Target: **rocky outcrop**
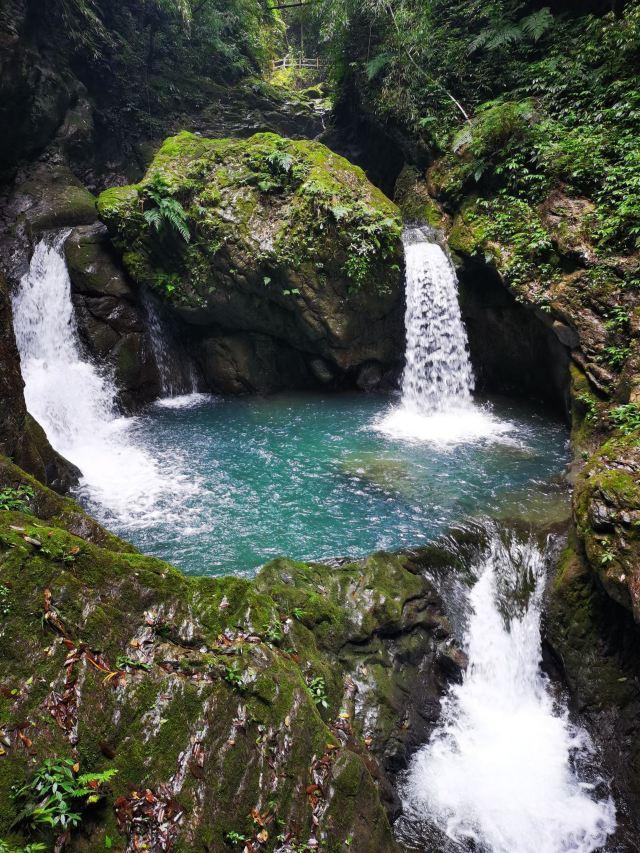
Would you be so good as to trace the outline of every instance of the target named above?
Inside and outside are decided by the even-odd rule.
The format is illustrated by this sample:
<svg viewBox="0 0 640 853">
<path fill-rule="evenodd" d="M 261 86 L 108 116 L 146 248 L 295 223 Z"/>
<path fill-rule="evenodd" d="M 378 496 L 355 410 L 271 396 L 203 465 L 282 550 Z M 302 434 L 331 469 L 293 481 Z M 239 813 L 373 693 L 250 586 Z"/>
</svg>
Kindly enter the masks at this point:
<svg viewBox="0 0 640 853">
<path fill-rule="evenodd" d="M 100 363 L 111 366 L 121 402 L 128 411 L 157 398 L 162 390 L 157 367 L 149 335 L 149 319 L 138 293 L 131 285 L 122 270 L 103 225 L 98 225 L 75 228 L 64 244 L 64 250 L 73 291 L 72 297 L 80 336 L 92 356 Z"/>
<path fill-rule="evenodd" d="M 140 555 L 88 519 L 72 501 L 59 498 L 7 462 L 0 462 L 0 484 L 14 491 L 11 511 L 0 511 L 3 625 L 0 632 L 2 735 L 0 834 L 20 844 L 25 826 L 16 815 L 21 803 L 10 796 L 12 786 L 21 785 L 45 759 L 72 759 L 77 772 L 118 771 L 99 791 L 98 808 L 82 809 L 82 827 L 71 832 L 66 849 L 82 850 L 131 844 L 134 833 L 152 849 L 222 850 L 236 837 L 263 851 L 294 849 L 303 844 L 330 849 L 353 845 L 364 853 L 398 850 L 383 803 L 393 810 L 393 797 L 385 774 L 403 763 L 414 724 L 430 700 L 432 709 L 457 657 L 439 598 L 413 558 L 380 554 L 355 563 L 324 566 L 279 559 L 267 565 L 253 582 L 239 577 L 189 578 L 161 561 Z M 434 550 L 422 556 L 421 568 L 438 558 Z M 35 835 L 53 843 L 53 835 L 44 830 Z"/>
<path fill-rule="evenodd" d="M 403 346 L 400 222 L 397 209 L 359 170 L 318 143 L 292 141 L 270 134 L 259 134 L 247 140 L 208 140 L 186 132 L 165 142 L 140 185 L 107 190 L 99 197 L 99 209 L 131 279 L 162 297 L 166 307 L 185 324 L 191 326 L 205 377 L 213 391 L 243 387 L 254 390 L 273 390 L 273 365 L 277 364 L 280 387 L 308 386 L 310 377 L 319 384 L 352 385 L 357 383 L 382 384 L 391 382 L 399 368 Z M 252 362 L 252 351 L 272 363 L 266 371 Z M 225 353 L 230 353 L 234 368 L 227 367 Z"/>
<path fill-rule="evenodd" d="M 403 206 L 424 207 L 424 186 L 440 207 L 440 222 L 459 272 L 462 308 L 480 386 L 489 390 L 537 396 L 564 412 L 572 426 L 574 497 L 574 517 L 579 542 L 588 565 L 615 601 L 630 610 L 639 622 L 640 569 L 637 516 L 640 505 L 640 470 L 637 457 L 640 429 L 640 302 L 636 285 L 640 262 L 637 255 L 615 256 L 596 251 L 590 233 L 594 205 L 587 198 L 573 197 L 556 187 L 537 207 L 513 198 L 467 196 L 461 191 L 460 174 L 470 168 L 463 151 L 445 156 L 429 169 L 422 186 L 414 177 L 399 183 Z"/>
<path fill-rule="evenodd" d="M 622 607 L 605 591 L 582 554 L 582 543 L 573 535 L 569 545 L 561 557 L 556 575 L 548 595 L 545 623 L 545 638 L 552 650 L 551 667 L 558 670 L 570 693 L 573 711 L 578 713 L 597 743 L 605 775 L 614 780 L 614 797 L 627 804 L 617 814 L 618 830 L 625 837 L 620 843 L 621 849 L 635 850 L 640 831 L 638 820 L 640 813 L 640 690 L 638 676 L 640 665 L 640 637 L 626 602 Z"/>
</svg>

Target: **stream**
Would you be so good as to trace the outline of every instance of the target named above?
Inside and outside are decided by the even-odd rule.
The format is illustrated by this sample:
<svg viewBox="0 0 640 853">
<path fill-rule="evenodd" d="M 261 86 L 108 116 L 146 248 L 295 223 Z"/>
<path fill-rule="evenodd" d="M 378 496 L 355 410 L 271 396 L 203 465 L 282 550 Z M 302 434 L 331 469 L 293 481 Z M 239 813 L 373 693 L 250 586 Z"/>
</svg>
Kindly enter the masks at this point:
<svg viewBox="0 0 640 853">
<path fill-rule="evenodd" d="M 412 228 L 404 234 L 407 269 L 407 357 L 401 395 L 288 395 L 270 398 L 222 399 L 196 393 L 163 399 L 137 417 L 123 417 L 117 409 L 117 390 L 110 376 L 86 357 L 77 333 L 62 247 L 64 235 L 37 245 L 30 268 L 14 298 L 13 309 L 28 408 L 45 429 L 53 446 L 84 472 L 77 496 L 94 516 L 147 553 L 164 557 L 187 572 L 252 574 L 260 564 L 277 555 L 316 560 L 419 545 L 434 538 L 454 522 L 473 516 L 556 518 L 559 505 L 566 515 L 566 493 L 557 482 L 568 457 L 566 427 L 535 407 L 507 400 L 473 398 L 474 379 L 457 298 L 457 280 L 448 256 L 427 231 Z M 403 789 L 407 831 L 413 840 L 428 823 L 456 849 L 530 853 L 597 850 L 615 829 L 615 804 L 586 770 L 591 749 L 585 733 L 569 722 L 565 705 L 554 697 L 540 668 L 540 612 L 546 577 L 543 558 L 534 547 L 506 550 L 496 541 L 483 563 L 475 567 L 477 581 L 466 592 L 464 642 L 471 663 L 461 684 L 453 686 L 443 701 L 440 725 L 410 766 Z M 514 571 L 530 578 L 530 594 L 520 608 L 514 607 Z"/>
</svg>

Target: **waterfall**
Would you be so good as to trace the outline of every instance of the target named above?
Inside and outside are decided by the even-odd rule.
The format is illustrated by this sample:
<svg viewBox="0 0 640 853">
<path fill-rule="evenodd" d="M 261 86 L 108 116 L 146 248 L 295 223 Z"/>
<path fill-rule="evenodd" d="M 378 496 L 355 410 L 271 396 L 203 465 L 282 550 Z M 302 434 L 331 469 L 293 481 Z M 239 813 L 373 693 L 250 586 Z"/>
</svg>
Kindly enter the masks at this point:
<svg viewBox="0 0 640 853">
<path fill-rule="evenodd" d="M 458 302 L 457 281 L 454 269 L 443 249 L 436 242 L 430 241 L 424 229 L 412 228 L 406 230 L 403 238 L 406 270 L 406 362 L 402 386 L 403 402 L 407 409 L 424 414 L 470 405 L 474 379 L 468 353 L 468 342 Z"/>
<path fill-rule="evenodd" d="M 174 336 L 172 332 L 162 320 L 154 299 L 150 293 L 143 291 L 142 297 L 147 320 L 147 328 L 160 379 L 163 400 L 159 401 L 161 405 L 179 407 L 200 400 L 207 395 L 198 394 L 199 383 L 194 363 Z"/>
<path fill-rule="evenodd" d="M 21 362 L 27 408 L 43 427 L 53 447 L 82 470 L 81 491 L 95 513 L 105 522 L 114 517 L 129 524 L 146 523 L 147 517 L 157 511 L 158 503 L 165 494 L 178 492 L 184 485 L 179 472 L 163 469 L 136 438 L 137 419 L 121 417 L 117 407 L 117 390 L 111 377 L 99 369 L 83 352 L 77 329 L 71 296 L 71 285 L 63 253 L 63 246 L 67 233 L 56 235 L 52 242 L 44 239 L 36 246 L 30 266 L 12 300 L 14 326 Z"/>
<path fill-rule="evenodd" d="M 541 652 L 540 617 L 545 578 L 544 557 L 534 543 L 502 542 L 496 534 L 489 551 L 477 565 L 478 579 L 469 594 L 470 615 L 465 640 L 470 664 L 461 684 L 453 686 L 443 701 L 441 719 L 428 744 L 412 760 L 403 793 L 404 806 L 410 820 L 435 822 L 448 837 L 464 847 L 473 842 L 473 849 L 495 853 L 588 853 L 602 847 L 616 826 L 614 805 L 608 793 L 597 795 L 593 784 L 585 780 L 591 747 L 586 733 L 569 721 L 566 709 L 552 697 L 547 679 L 540 670 Z M 521 605 L 523 586 L 532 588 L 528 602 Z"/>
<path fill-rule="evenodd" d="M 457 282 L 455 271 L 447 255 L 428 228 L 411 227 L 406 229 L 403 236 L 406 276 L 406 362 L 403 375 L 401 403 L 373 424 L 374 428 L 393 438 L 446 444 L 483 439 L 494 439 L 510 431 L 513 425 L 498 421 L 488 410 L 473 404 L 474 377 L 468 351 L 468 342 L 458 301 Z"/>
</svg>

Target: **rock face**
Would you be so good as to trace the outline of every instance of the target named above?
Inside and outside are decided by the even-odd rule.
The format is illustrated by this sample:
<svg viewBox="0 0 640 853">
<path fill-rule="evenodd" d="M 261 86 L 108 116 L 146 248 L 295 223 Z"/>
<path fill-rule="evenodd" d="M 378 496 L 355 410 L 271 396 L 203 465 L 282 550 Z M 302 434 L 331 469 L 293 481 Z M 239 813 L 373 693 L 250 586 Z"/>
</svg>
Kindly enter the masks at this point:
<svg viewBox="0 0 640 853">
<path fill-rule="evenodd" d="M 308 385 L 310 377 L 320 384 L 354 385 L 363 371 L 366 383 L 379 372 L 377 385 L 390 382 L 397 371 L 403 350 L 403 323 L 401 226 L 397 208 L 365 179 L 363 172 L 316 142 L 295 142 L 270 134 L 258 134 L 247 140 L 208 140 L 186 132 L 166 141 L 140 184 L 106 191 L 99 198 L 99 209 L 131 279 L 161 296 L 169 310 L 189 327 L 205 377 L 212 390 L 267 390 Z M 259 361 L 278 365 L 278 372 L 256 366 L 250 354 L 260 351 Z"/>
<path fill-rule="evenodd" d="M 141 556 L 84 515 L 77 505 L 50 492 L 5 460 L 0 463 L 0 487 L 32 489 L 10 512 L 0 512 L 3 620 L 0 654 L 3 759 L 0 765 L 0 836 L 24 844 L 10 788 L 30 777 L 44 759 L 73 757 L 82 772 L 116 769 L 98 808 L 85 811 L 81 828 L 71 833 L 68 850 L 102 849 L 108 836 L 118 849 L 130 843 L 135 831 L 152 850 L 222 850 L 237 836 L 265 851 L 295 849 L 304 844 L 334 851 L 353 844 L 364 853 L 398 850 L 383 803 L 393 810 L 393 797 L 384 773 L 402 766 L 414 726 L 429 700 L 433 707 L 452 667 L 444 665 L 451 632 L 436 593 L 410 557 L 379 554 L 360 562 L 328 567 L 279 559 L 267 565 L 253 582 L 237 577 L 189 578 L 159 560 Z"/>
<path fill-rule="evenodd" d="M 549 592 L 545 631 L 546 639 L 553 649 L 554 666 L 558 666 L 572 698 L 573 709 L 578 712 L 598 743 L 605 771 L 614 781 L 614 795 L 623 797 L 629 807 L 618 815 L 619 831 L 626 835 L 619 849 L 637 850 L 637 840 L 640 835 L 640 690 L 637 674 L 640 668 L 640 639 L 626 600 L 623 607 L 605 592 L 584 556 L 579 538 L 572 536 L 569 546 L 561 557 L 556 577 Z"/>
<path fill-rule="evenodd" d="M 73 290 L 73 299 L 79 331 L 83 341 L 95 359 L 101 364 L 109 364 L 113 369 L 122 404 L 129 410 L 157 398 L 162 390 L 148 330 L 149 321 L 138 294 L 126 278 L 114 253 L 104 226 L 98 225 L 75 228 L 65 243 L 64 250 Z"/>
</svg>

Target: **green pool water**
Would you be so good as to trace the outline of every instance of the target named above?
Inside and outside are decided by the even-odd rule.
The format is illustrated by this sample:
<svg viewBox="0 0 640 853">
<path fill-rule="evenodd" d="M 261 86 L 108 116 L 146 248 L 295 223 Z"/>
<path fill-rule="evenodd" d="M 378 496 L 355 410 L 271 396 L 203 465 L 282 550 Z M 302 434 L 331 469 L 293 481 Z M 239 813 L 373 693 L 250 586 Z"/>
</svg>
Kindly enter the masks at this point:
<svg viewBox="0 0 640 853">
<path fill-rule="evenodd" d="M 474 514 L 518 512 L 541 500 L 542 487 L 562 472 L 567 460 L 567 435 L 564 426 L 547 414 L 524 405 L 497 400 L 453 415 L 454 432 L 480 412 L 490 426 L 449 440 L 449 426 L 440 424 L 432 440 L 414 440 L 384 429 L 385 414 L 395 410 L 396 400 L 383 396 L 347 394 L 327 396 L 294 395 L 266 398 L 224 399 L 196 396 L 153 406 L 138 419 L 120 419 L 118 441 L 143 454 L 146 465 L 135 467 L 126 456 L 123 471 L 117 471 L 118 459 L 111 452 L 106 470 L 83 487 L 82 498 L 99 518 L 146 553 L 162 557 L 190 573 L 249 573 L 277 554 L 315 561 L 338 556 L 359 556 L 378 549 L 394 549 L 426 543 L 452 523 Z"/>
</svg>

